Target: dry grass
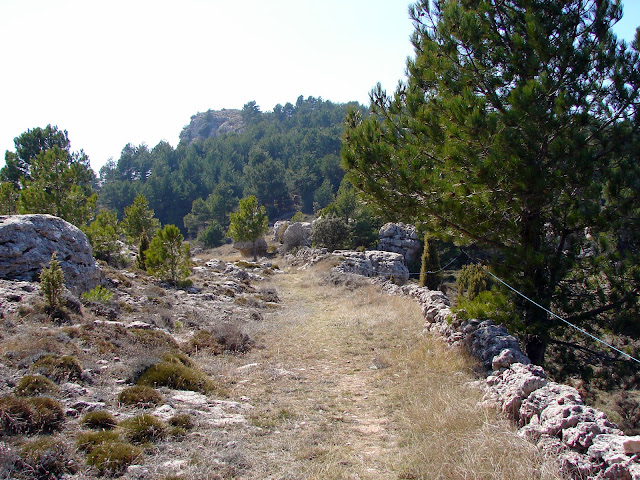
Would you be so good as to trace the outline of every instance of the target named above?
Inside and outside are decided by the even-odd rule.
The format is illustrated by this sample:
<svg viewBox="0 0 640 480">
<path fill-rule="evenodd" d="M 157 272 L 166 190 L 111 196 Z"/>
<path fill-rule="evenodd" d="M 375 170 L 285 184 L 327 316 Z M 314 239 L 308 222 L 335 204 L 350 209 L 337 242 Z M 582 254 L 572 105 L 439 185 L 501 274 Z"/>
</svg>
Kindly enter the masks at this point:
<svg viewBox="0 0 640 480">
<path fill-rule="evenodd" d="M 385 295 L 373 286 L 332 286 L 323 281 L 333 262 L 323 262 L 312 270 L 273 277 L 285 308 L 266 319 L 261 331 L 256 332 L 257 342 L 265 347 L 243 357 L 227 358 L 216 367 L 236 377 L 231 396 L 248 398 L 255 407 L 249 419 L 254 429 L 237 437 L 243 446 L 242 457 L 250 460 L 233 468 L 234 474 L 247 479 L 410 479 L 556 479 L 544 470 L 544 460 L 534 447 L 518 438 L 510 425 L 494 413 L 479 408 L 480 392 L 471 385 L 473 364 L 459 352 L 422 336 L 422 320 L 419 307 L 413 300 Z M 250 368 L 235 370 L 244 365 L 254 365 Z"/>
</svg>

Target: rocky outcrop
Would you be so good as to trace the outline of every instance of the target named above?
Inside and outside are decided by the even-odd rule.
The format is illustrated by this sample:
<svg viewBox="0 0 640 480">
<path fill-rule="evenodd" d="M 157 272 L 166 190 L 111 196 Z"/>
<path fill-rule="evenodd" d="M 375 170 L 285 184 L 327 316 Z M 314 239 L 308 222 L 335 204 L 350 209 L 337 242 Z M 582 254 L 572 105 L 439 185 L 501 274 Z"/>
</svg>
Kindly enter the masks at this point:
<svg viewBox="0 0 640 480">
<path fill-rule="evenodd" d="M 391 279 L 398 284 L 404 284 L 409 278 L 409 272 L 405 264 L 403 255 L 399 253 L 376 251 L 367 251 L 363 252 L 349 251 L 336 251 L 333 253 L 343 260 L 334 268 L 339 272 L 356 274 L 368 277 L 381 277 L 387 279 Z"/>
<path fill-rule="evenodd" d="M 282 248 L 285 253 L 290 251 L 294 248 L 307 247 L 311 247 L 311 242 L 312 224 L 309 222 L 294 222 L 288 224 L 282 236 Z"/>
<path fill-rule="evenodd" d="M 216 137 L 225 133 L 239 133 L 243 131 L 245 127 L 241 111 L 236 109 L 224 109 L 219 111 L 213 110 L 198 113 L 192 116 L 189 125 L 185 126 L 180 134 L 180 140 L 185 142 L 190 143 L 198 139 L 204 140 L 208 138 Z"/>
<path fill-rule="evenodd" d="M 421 242 L 419 241 L 415 226 L 402 223 L 387 223 L 380 228 L 379 233 L 379 241 L 377 249 L 381 251 L 385 251 L 399 253 L 403 255 L 407 264 L 411 264 L 417 262 L 420 258 L 423 248 Z"/>
<path fill-rule="evenodd" d="M 84 233 L 73 225 L 57 217 L 49 215 L 13 215 L 11 216 L 0 216 L 0 278 L 6 280 L 29 281 L 37 281 L 42 268 L 48 264 L 53 253 L 57 251 L 57 258 L 61 265 L 65 278 L 65 286 L 76 293 L 91 289 L 100 283 L 100 269 L 92 255 L 92 250 Z"/>
</svg>

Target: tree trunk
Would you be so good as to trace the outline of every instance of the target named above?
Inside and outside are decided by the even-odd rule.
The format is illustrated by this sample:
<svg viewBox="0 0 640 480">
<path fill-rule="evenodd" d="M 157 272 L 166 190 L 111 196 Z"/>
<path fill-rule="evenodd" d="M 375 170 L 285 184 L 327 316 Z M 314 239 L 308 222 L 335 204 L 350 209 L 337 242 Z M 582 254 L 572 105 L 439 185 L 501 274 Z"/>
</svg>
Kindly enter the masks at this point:
<svg viewBox="0 0 640 480">
<path fill-rule="evenodd" d="M 254 240 L 252 244 L 253 260 L 255 262 L 257 262 L 257 240 Z"/>
</svg>

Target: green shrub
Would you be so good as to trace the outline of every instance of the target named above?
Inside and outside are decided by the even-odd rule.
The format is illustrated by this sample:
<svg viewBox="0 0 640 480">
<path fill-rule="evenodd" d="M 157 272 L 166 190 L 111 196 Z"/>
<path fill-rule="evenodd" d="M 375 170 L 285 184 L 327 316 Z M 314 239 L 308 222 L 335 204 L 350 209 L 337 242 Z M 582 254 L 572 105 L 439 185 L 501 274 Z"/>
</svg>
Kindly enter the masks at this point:
<svg viewBox="0 0 640 480">
<path fill-rule="evenodd" d="M 434 238 L 425 232 L 423 252 L 421 260 L 420 282 L 420 286 L 426 287 L 431 290 L 436 290 L 442 281 L 442 276 L 440 272 L 440 263 L 435 241 Z M 439 272 L 437 273 L 428 273 L 430 272 Z"/>
<path fill-rule="evenodd" d="M 199 232 L 197 236 L 197 241 L 201 243 L 204 247 L 212 248 L 220 246 L 224 244 L 226 239 L 226 233 L 223 227 L 217 221 L 213 220 L 207 227 Z"/>
<path fill-rule="evenodd" d="M 57 393 L 58 389 L 57 385 L 43 375 L 25 375 L 18 382 L 14 390 L 15 394 L 19 396 L 28 397 Z"/>
<path fill-rule="evenodd" d="M 482 265 L 473 264 L 463 266 L 462 270 L 458 278 L 457 282 L 460 296 L 464 295 L 465 291 L 469 300 L 473 300 L 480 292 L 487 290 L 490 286 L 488 272 L 488 268 Z"/>
<path fill-rule="evenodd" d="M 97 285 L 96 287 L 89 291 L 83 292 L 81 295 L 81 299 L 85 301 L 103 303 L 101 304 L 106 304 L 111 301 L 113 297 L 113 293 L 107 289 L 102 287 L 101 285 Z"/>
<path fill-rule="evenodd" d="M 330 251 L 332 251 L 346 247 L 349 241 L 350 232 L 348 226 L 342 218 L 334 217 L 325 217 L 317 220 L 313 225 L 311 240 L 313 245 L 326 248 Z"/>
<path fill-rule="evenodd" d="M 81 378 L 82 371 L 82 367 L 78 360 L 74 357 L 69 355 L 61 356 L 54 354 L 49 354 L 42 357 L 33 364 L 30 369 L 39 373 L 57 382 L 63 382 Z"/>
<path fill-rule="evenodd" d="M 160 419 L 152 415 L 145 414 L 141 414 L 122 421 L 119 425 L 124 431 L 124 435 L 127 440 L 134 444 L 141 444 L 152 443 L 161 440 L 167 436 L 167 427 Z"/>
<path fill-rule="evenodd" d="M 82 417 L 81 423 L 84 427 L 96 430 L 111 430 L 117 426 L 117 421 L 111 413 L 107 411 L 92 411 L 94 412 L 89 412 Z"/>
<path fill-rule="evenodd" d="M 79 434 L 76 440 L 76 445 L 79 450 L 86 453 L 90 452 L 95 447 L 103 443 L 119 441 L 120 440 L 120 436 L 118 432 L 113 430 L 101 430 L 103 431 L 86 432 Z"/>
<path fill-rule="evenodd" d="M 453 310 L 458 318 L 462 320 L 477 319 L 483 320 L 489 319 L 498 324 L 503 324 L 510 330 L 515 328 L 522 327 L 521 322 L 521 318 L 511 295 L 500 290 L 494 287 L 493 289 L 480 291 L 473 299 L 469 299 L 463 296 L 458 297 L 457 301 L 457 305 Z"/>
<path fill-rule="evenodd" d="M 162 403 L 163 399 L 162 395 L 153 388 L 143 385 L 136 385 L 123 389 L 118 396 L 118 402 L 125 405 L 130 405 L 145 408 L 154 406 Z"/>
<path fill-rule="evenodd" d="M 118 441 L 108 441 L 96 445 L 89 453 L 87 457 L 87 464 L 95 468 L 102 474 L 107 473 L 114 476 L 121 474 L 127 469 L 127 467 L 137 461 L 142 455 L 141 449 L 129 443 Z"/>
<path fill-rule="evenodd" d="M 62 304 L 62 295 L 64 288 L 64 275 L 59 263 L 56 259 L 56 252 L 54 252 L 51 257 L 48 267 L 44 267 L 40 274 L 40 287 L 50 314 L 53 314 Z"/>
<path fill-rule="evenodd" d="M 292 222 L 290 223 L 301 222 L 305 222 L 306 220 L 306 215 L 304 214 L 300 211 L 296 211 L 296 212 L 292 217 L 290 221 Z"/>
<path fill-rule="evenodd" d="M 182 428 L 186 430 L 192 429 L 195 425 L 193 416 L 188 414 L 177 414 L 168 419 L 168 423 L 170 426 Z"/>
<path fill-rule="evenodd" d="M 75 469 L 63 444 L 58 439 L 46 436 L 35 440 L 29 441 L 22 445 L 20 457 L 24 463 L 24 470 L 27 475 L 21 478 L 48 479 L 60 478 L 63 474 L 74 473 Z"/>
<path fill-rule="evenodd" d="M 64 413 L 59 403 L 55 400 L 48 397 L 40 397 L 26 398 L 9 395 L 4 397 L 0 398 L 0 430 L 6 434 L 18 434 L 51 433 L 61 428 L 64 421 Z"/>
<path fill-rule="evenodd" d="M 135 384 L 150 386 L 150 387 L 163 386 L 176 389 L 196 391 L 207 394 L 216 388 L 213 381 L 203 372 L 191 366 L 192 362 L 186 356 L 178 354 L 172 354 L 164 357 L 164 360 L 151 366 L 144 371 L 137 380 Z"/>
<path fill-rule="evenodd" d="M 152 348 L 169 349 L 177 349 L 178 345 L 174 338 L 169 334 L 160 330 L 135 328 L 127 331 L 134 336 L 136 343 L 142 344 L 146 347 Z"/>
</svg>

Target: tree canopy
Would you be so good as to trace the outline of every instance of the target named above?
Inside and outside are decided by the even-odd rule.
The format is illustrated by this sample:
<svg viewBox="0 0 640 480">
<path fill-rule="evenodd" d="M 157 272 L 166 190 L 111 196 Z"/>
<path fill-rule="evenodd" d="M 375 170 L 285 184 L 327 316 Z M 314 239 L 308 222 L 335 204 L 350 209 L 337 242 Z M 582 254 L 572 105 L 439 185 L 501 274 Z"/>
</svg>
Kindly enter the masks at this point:
<svg viewBox="0 0 640 480">
<path fill-rule="evenodd" d="M 639 36 L 631 47 L 617 40 L 610 27 L 622 16 L 618 1 L 480 0 L 422 0 L 409 9 L 415 28 L 412 38 L 416 56 L 408 61 L 408 79 L 390 96 L 379 87 L 371 93 L 372 116 L 364 119 L 359 111 L 350 112 L 344 137 L 343 157 L 351 182 L 372 200 L 398 214 L 412 217 L 438 236 L 461 244 L 474 242 L 485 246 L 492 255 L 492 268 L 517 289 L 547 308 L 555 308 L 590 330 L 607 329 L 639 332 L 628 320 L 631 312 L 637 313 L 640 272 L 637 267 L 639 202 L 640 169 L 638 143 L 640 85 Z M 543 310 L 520 298 L 516 300 L 522 317 L 518 323 L 526 351 L 533 361 L 541 361 L 552 334 L 562 329 Z"/>
<path fill-rule="evenodd" d="M 228 233 L 229 236 L 236 241 L 245 242 L 251 242 L 253 245 L 253 251 L 254 261 L 257 261 L 257 254 L 256 250 L 257 242 L 268 230 L 268 220 L 265 207 L 259 204 L 255 196 L 250 196 L 240 200 L 238 204 L 238 209 L 230 214 L 230 223 Z"/>
</svg>

